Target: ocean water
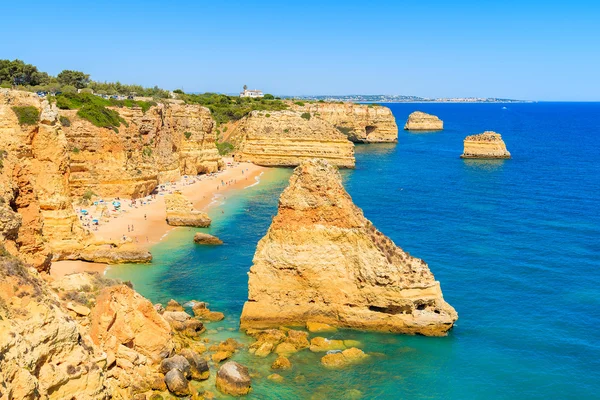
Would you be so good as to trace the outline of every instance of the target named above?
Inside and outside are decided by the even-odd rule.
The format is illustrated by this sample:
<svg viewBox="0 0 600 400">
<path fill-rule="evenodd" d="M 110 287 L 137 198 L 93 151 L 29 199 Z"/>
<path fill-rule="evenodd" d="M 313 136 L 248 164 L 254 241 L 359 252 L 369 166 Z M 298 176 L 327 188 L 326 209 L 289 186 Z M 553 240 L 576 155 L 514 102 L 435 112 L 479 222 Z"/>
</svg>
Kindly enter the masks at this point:
<svg viewBox="0 0 600 400">
<path fill-rule="evenodd" d="M 434 113 L 445 121 L 444 132 L 412 133 L 400 130 L 398 144 L 356 145 L 357 169 L 343 172 L 346 189 L 371 221 L 403 249 L 426 261 L 441 284 L 446 300 L 458 310 L 459 320 L 447 338 L 428 338 L 341 330 L 328 337 L 360 340 L 365 351 L 373 354 L 365 364 L 339 371 L 328 371 L 319 366 L 319 356 L 306 351 L 290 356 L 294 369 L 282 372 L 284 384 L 266 380 L 274 355 L 262 360 L 241 353 L 235 357 L 263 377 L 253 379 L 252 399 L 401 399 L 575 399 L 600 398 L 600 103 L 536 103 L 526 104 L 470 104 L 390 104 L 401 130 L 409 113 L 416 110 Z M 205 230 L 224 239 L 224 247 L 202 247 L 192 244 L 193 229 L 178 229 L 153 248 L 154 264 L 112 267 L 109 275 L 133 281 L 136 289 L 155 302 L 196 299 L 210 302 L 212 309 L 226 312 L 225 321 L 207 325 L 211 341 L 232 337 L 250 343 L 238 330 L 238 319 L 247 294 L 247 274 L 258 240 L 264 235 L 277 208 L 277 198 L 286 185 L 291 170 L 273 169 L 261 176 L 261 184 L 229 194 L 210 210 L 214 226 Z M 509 160 L 460 160 L 463 136 L 493 130 L 501 133 L 513 158 Z M 211 380 L 204 385 L 214 393 Z"/>
</svg>

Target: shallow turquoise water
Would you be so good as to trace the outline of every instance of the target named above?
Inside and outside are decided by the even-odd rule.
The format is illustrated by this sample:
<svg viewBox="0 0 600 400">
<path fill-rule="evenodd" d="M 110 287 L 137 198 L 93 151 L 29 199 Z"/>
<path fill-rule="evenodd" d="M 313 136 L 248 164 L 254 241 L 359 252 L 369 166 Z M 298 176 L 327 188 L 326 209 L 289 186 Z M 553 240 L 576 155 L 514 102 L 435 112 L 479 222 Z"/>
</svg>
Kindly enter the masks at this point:
<svg viewBox="0 0 600 400">
<path fill-rule="evenodd" d="M 598 398 L 600 389 L 600 103 L 507 104 L 507 111 L 497 104 L 391 104 L 401 128 L 408 114 L 416 109 L 434 113 L 444 120 L 446 129 L 436 133 L 408 133 L 400 130 L 398 145 L 362 145 L 356 146 L 357 170 L 343 172 L 346 188 L 373 223 L 405 250 L 427 261 L 442 286 L 446 300 L 458 310 L 459 320 L 448 338 L 434 338 L 342 331 L 329 336 L 362 341 L 366 352 L 378 353 L 363 365 L 342 371 L 325 371 L 319 366 L 318 357 L 306 351 L 291 357 L 294 369 L 281 373 L 287 379 L 282 385 L 257 377 L 251 398 L 264 399 L 325 398 L 349 398 L 359 390 L 364 398 L 459 399 Z M 220 247 L 199 247 L 190 242 L 195 230 L 178 229 L 153 249 L 154 264 L 114 267 L 108 274 L 133 281 L 137 290 L 154 301 L 201 299 L 210 302 L 212 309 L 226 312 L 226 320 L 208 327 L 221 330 L 209 335 L 215 339 L 233 336 L 246 339 L 236 331 L 239 315 L 247 293 L 247 274 L 257 241 L 264 235 L 276 210 L 278 196 L 285 186 L 291 170 L 270 170 L 261 177 L 261 184 L 229 195 L 223 204 L 211 209 L 214 225 L 205 231 L 219 235 L 226 243 Z M 502 161 L 459 160 L 464 136 L 490 129 L 501 133 L 514 159 Z M 266 376 L 272 357 L 262 361 L 241 355 L 239 359 Z M 293 379 L 300 374 L 307 378 L 302 383 Z"/>
</svg>

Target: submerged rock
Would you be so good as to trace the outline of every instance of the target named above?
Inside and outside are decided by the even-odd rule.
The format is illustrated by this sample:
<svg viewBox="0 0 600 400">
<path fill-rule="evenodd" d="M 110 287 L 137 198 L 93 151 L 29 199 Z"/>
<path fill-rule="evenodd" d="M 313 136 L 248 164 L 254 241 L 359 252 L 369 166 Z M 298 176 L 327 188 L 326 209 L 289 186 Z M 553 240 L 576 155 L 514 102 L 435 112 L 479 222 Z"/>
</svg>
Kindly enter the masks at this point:
<svg viewBox="0 0 600 400">
<path fill-rule="evenodd" d="M 251 388 L 251 379 L 248 370 L 248 368 L 236 362 L 231 361 L 222 365 L 217 372 L 216 385 L 217 389 L 223 393 L 235 396 L 239 396 L 248 394 Z"/>
<path fill-rule="evenodd" d="M 206 213 L 194 209 L 192 203 L 184 196 L 180 193 L 173 193 L 175 194 L 165 196 L 166 215 L 167 223 L 173 226 L 207 227 L 212 223 L 210 218 Z"/>
<path fill-rule="evenodd" d="M 198 244 L 209 245 L 218 245 L 223 244 L 223 241 L 219 239 L 219 238 L 212 235 L 200 232 L 197 232 L 194 237 L 194 242 Z"/>
<path fill-rule="evenodd" d="M 415 111 L 409 115 L 408 119 L 404 127 L 405 130 L 417 130 L 426 131 L 443 130 L 443 121 L 438 118 L 437 116 L 418 111 Z"/>
<path fill-rule="evenodd" d="M 249 295 L 241 316 L 241 329 L 285 326 L 303 326 L 311 319 L 333 326 L 438 336 L 446 334 L 458 317 L 456 312 L 443 298 L 440 286 L 423 260 L 410 256 L 374 227 L 363 215 L 343 187 L 341 177 L 336 168 L 323 160 L 310 160 L 302 163 L 294 172 L 287 187 L 280 198 L 278 211 L 266 235 L 259 242 L 249 274 Z"/>
<path fill-rule="evenodd" d="M 485 159 L 496 158 L 511 158 L 511 156 L 507 149 L 505 144 L 500 134 L 492 131 L 487 131 L 480 134 L 467 136 L 464 140 L 464 151 L 460 158 L 481 158 Z"/>
<path fill-rule="evenodd" d="M 306 326 L 307 330 L 310 332 L 333 332 L 337 330 L 336 328 L 331 326 L 327 324 L 322 323 L 313 321 L 307 321 Z"/>
<path fill-rule="evenodd" d="M 329 353 L 322 357 L 321 362 L 323 365 L 329 368 L 342 368 L 347 366 L 358 362 L 368 357 L 362 350 L 355 348 L 351 348 L 338 352 L 333 352 Z"/>
<path fill-rule="evenodd" d="M 280 355 L 273 363 L 271 366 L 271 369 L 278 370 L 285 370 L 289 369 L 293 366 L 292 365 L 290 361 L 286 356 Z"/>
</svg>

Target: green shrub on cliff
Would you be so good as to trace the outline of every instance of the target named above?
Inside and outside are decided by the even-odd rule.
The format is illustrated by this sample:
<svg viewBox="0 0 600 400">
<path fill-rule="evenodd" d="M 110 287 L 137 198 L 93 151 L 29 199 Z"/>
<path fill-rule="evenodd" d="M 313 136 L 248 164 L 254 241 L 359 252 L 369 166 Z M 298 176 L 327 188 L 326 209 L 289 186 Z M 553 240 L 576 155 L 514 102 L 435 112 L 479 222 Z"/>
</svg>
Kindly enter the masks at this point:
<svg viewBox="0 0 600 400">
<path fill-rule="evenodd" d="M 40 114 L 39 110 L 33 106 L 15 106 L 11 108 L 16 115 L 18 119 L 20 125 L 34 125 L 38 123 Z"/>
<path fill-rule="evenodd" d="M 98 127 L 113 129 L 119 126 L 126 121 L 115 111 L 99 105 L 93 104 L 86 104 L 81 107 L 77 113 L 78 116 L 89 121 L 94 125 Z"/>
<path fill-rule="evenodd" d="M 217 143 L 217 148 L 220 155 L 225 155 L 233 151 L 234 147 L 231 143 L 227 142 L 222 142 L 224 143 Z"/>
<path fill-rule="evenodd" d="M 71 124 L 71 123 L 68 117 L 64 116 L 60 116 L 59 119 L 61 123 L 61 125 L 65 127 L 69 127 Z"/>
<path fill-rule="evenodd" d="M 184 131 L 184 136 L 189 140 L 192 134 L 191 132 L 187 131 L 185 133 Z"/>
<path fill-rule="evenodd" d="M 301 101 L 297 101 L 293 103 L 299 106 L 304 106 L 305 104 L 305 103 Z"/>
<path fill-rule="evenodd" d="M 310 120 L 311 118 L 311 114 L 307 112 L 301 114 L 301 117 L 307 120 Z"/>
</svg>

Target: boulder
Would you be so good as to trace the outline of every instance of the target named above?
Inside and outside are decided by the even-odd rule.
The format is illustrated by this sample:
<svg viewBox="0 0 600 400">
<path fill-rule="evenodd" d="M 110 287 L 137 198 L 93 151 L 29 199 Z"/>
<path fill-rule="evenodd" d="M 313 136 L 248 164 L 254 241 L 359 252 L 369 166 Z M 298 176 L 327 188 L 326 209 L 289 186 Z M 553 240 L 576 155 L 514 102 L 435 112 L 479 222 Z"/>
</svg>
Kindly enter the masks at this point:
<svg viewBox="0 0 600 400">
<path fill-rule="evenodd" d="M 191 394 L 190 386 L 188 381 L 184 375 L 181 370 L 175 368 L 166 373 L 165 378 L 165 382 L 169 391 L 177 396 L 186 396 Z"/>
<path fill-rule="evenodd" d="M 437 116 L 418 111 L 415 111 L 409 115 L 408 119 L 404 127 L 405 130 L 428 131 L 443 130 L 443 121 L 438 118 Z"/>
<path fill-rule="evenodd" d="M 194 239 L 193 239 L 196 244 L 207 245 L 220 245 L 224 242 L 217 237 L 206 233 L 198 232 L 194 235 Z"/>
<path fill-rule="evenodd" d="M 321 362 L 325 367 L 332 368 L 342 368 L 352 364 L 358 363 L 368 357 L 362 350 L 355 348 L 351 348 L 343 351 L 334 351 L 330 352 L 321 358 Z"/>
<path fill-rule="evenodd" d="M 291 368 L 292 367 L 291 363 L 288 358 L 282 355 L 281 355 L 271 364 L 271 369 L 278 370 L 286 370 Z"/>
<path fill-rule="evenodd" d="M 343 340 L 331 340 L 326 338 L 320 337 L 316 337 L 311 340 L 311 344 L 309 348 L 311 352 L 321 352 L 333 350 L 343 350 L 347 347 L 344 344 Z"/>
<path fill-rule="evenodd" d="M 188 360 L 184 356 L 180 355 L 175 355 L 175 356 L 162 360 L 160 364 L 159 371 L 164 374 L 166 374 L 170 371 L 174 369 L 181 371 L 186 378 L 192 378 L 192 373 L 191 366 Z"/>
<path fill-rule="evenodd" d="M 176 311 L 181 312 L 185 311 L 184 307 L 178 302 L 176 300 L 172 299 L 167 303 L 167 305 L 165 309 L 167 311 Z"/>
<path fill-rule="evenodd" d="M 209 367 L 207 361 L 203 358 L 197 353 L 191 350 L 186 348 L 186 349 L 181 350 L 180 354 L 185 357 L 189 364 L 191 373 L 191 378 L 198 381 L 205 380 L 209 378 L 210 372 Z"/>
<path fill-rule="evenodd" d="M 251 388 L 251 379 L 248 370 L 248 368 L 234 361 L 229 361 L 220 367 L 217 373 L 216 382 L 216 386 L 218 390 L 225 394 L 228 394 L 234 396 L 239 396 L 248 394 Z"/>
</svg>

